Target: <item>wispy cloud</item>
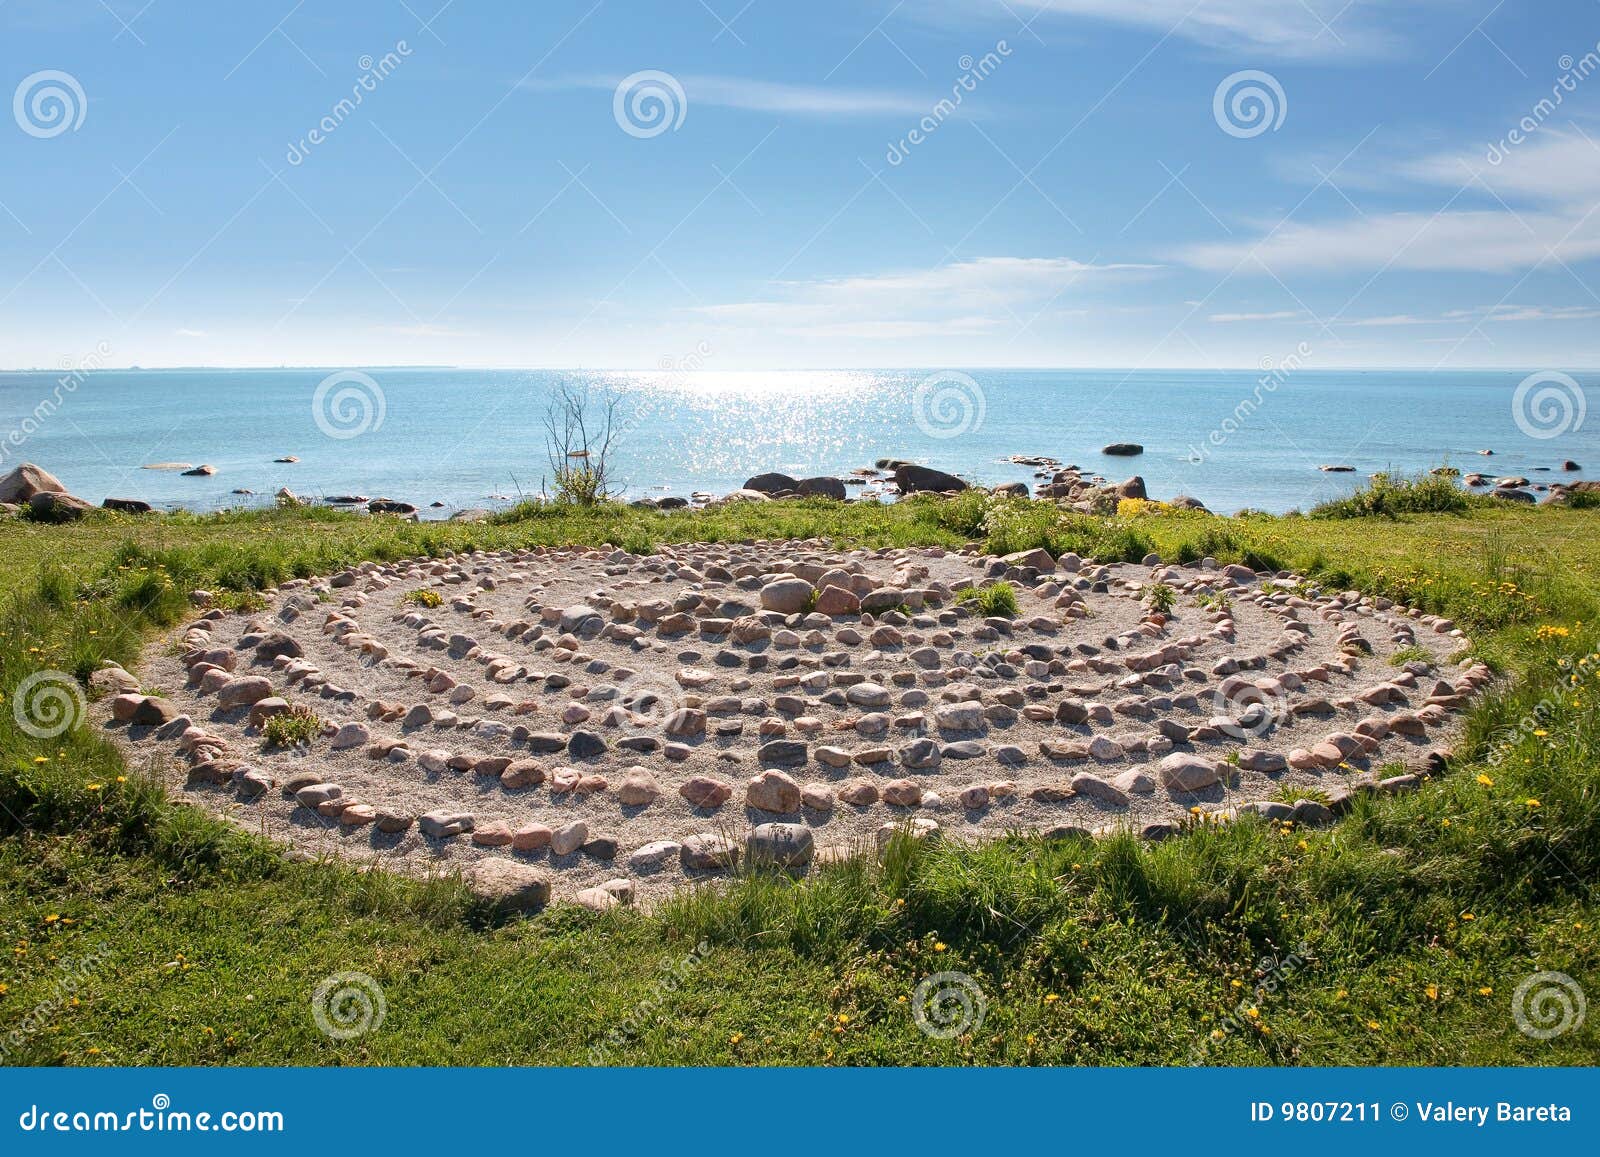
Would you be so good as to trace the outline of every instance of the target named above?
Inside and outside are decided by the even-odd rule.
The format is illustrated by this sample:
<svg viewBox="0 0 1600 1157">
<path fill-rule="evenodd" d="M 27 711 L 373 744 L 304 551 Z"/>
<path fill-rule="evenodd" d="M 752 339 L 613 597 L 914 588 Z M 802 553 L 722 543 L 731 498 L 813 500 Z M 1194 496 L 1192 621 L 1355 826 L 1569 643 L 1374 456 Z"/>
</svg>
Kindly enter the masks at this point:
<svg viewBox="0 0 1600 1157">
<path fill-rule="evenodd" d="M 1229 323 L 1286 320 L 1304 316 L 1301 310 L 1281 310 L 1268 312 L 1247 312 L 1219 313 L 1210 315 L 1208 320 L 1215 323 Z"/>
<path fill-rule="evenodd" d="M 922 116 L 929 110 L 931 98 L 910 93 L 840 86 L 789 83 L 720 75 L 678 75 L 690 110 L 699 105 L 789 115 L 824 117 Z M 527 80 L 522 87 L 538 91 L 554 91 L 580 89 L 614 92 L 622 77 L 599 75 Z"/>
<path fill-rule="evenodd" d="M 1600 148 L 1586 135 L 1548 130 L 1492 166 L 1480 151 L 1464 150 L 1435 154 L 1397 167 L 1392 174 L 1414 188 L 1419 184 L 1439 189 L 1445 198 L 1438 212 L 1399 211 L 1376 212 L 1335 220 L 1285 223 L 1259 238 L 1193 245 L 1181 253 L 1187 264 L 1227 272 L 1241 265 L 1259 272 L 1261 265 L 1279 274 L 1296 270 L 1395 270 L 1502 273 L 1530 268 L 1550 259 L 1572 264 L 1600 256 Z"/>
<path fill-rule="evenodd" d="M 1042 10 L 1065 19 L 1075 17 L 1142 28 L 1226 49 L 1269 50 L 1277 57 L 1371 56 L 1391 52 L 1400 42 L 1374 19 L 1375 9 L 1403 7 L 1397 0 L 1379 0 L 1357 5 L 1347 0 L 1041 0 L 960 0 L 960 6 L 1003 14 L 1008 10 L 1026 15 Z M 952 0 L 923 0 L 925 7 L 949 10 Z"/>
<path fill-rule="evenodd" d="M 1148 265 L 1086 263 L 1067 258 L 984 257 L 928 269 L 776 284 L 772 298 L 703 306 L 696 311 L 712 321 L 723 324 L 767 328 L 822 337 L 896 338 L 991 333 L 1019 326 L 1046 311 L 1054 311 L 1080 282 L 1112 275 L 1139 275 L 1159 268 Z"/>
</svg>

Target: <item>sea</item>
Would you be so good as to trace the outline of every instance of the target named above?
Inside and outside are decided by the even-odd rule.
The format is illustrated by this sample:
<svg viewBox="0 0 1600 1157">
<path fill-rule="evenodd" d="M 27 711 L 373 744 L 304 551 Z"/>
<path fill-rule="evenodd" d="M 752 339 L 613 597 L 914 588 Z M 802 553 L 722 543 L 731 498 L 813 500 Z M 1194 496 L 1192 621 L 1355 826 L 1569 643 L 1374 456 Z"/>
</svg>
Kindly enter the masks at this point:
<svg viewBox="0 0 1600 1157">
<path fill-rule="evenodd" d="M 109 370 L 85 368 L 0 373 L 0 474 L 27 460 L 44 467 L 81 498 L 141 498 L 159 508 L 202 510 L 270 504 L 281 487 L 307 498 L 382 497 L 412 503 L 434 518 L 468 508 L 498 509 L 551 488 L 547 420 L 560 397 L 582 402 L 593 462 L 610 419 L 609 473 L 623 498 L 726 494 L 757 473 L 845 476 L 887 457 L 932 466 L 980 483 L 1035 482 L 1039 467 L 1014 463 L 1013 457 L 1046 457 L 1117 482 L 1137 473 L 1154 499 L 1191 495 L 1215 512 L 1303 510 L 1351 491 L 1377 471 L 1414 475 L 1441 465 L 1544 484 L 1600 476 L 1600 417 L 1586 422 L 1588 393 L 1600 389 L 1600 372 L 1332 370 L 1282 366 L 1237 370 L 875 370 L 723 372 L 394 368 Z M 866 500 L 893 500 L 875 479 L 849 492 Z M 1105 455 L 1112 442 L 1142 445 L 1138 456 Z M 205 464 L 215 473 L 189 477 L 173 467 Z"/>
</svg>

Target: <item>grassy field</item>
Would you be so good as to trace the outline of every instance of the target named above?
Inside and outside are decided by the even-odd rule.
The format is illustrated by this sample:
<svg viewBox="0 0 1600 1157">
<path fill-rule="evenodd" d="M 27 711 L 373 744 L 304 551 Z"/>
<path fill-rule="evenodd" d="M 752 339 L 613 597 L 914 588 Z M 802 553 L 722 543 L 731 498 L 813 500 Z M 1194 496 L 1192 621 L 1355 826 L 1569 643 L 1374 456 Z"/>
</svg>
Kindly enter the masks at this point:
<svg viewBox="0 0 1600 1157">
<path fill-rule="evenodd" d="M 0 1047 L 6 1062 L 40 1064 L 642 1064 L 1591 1064 L 1600 1061 L 1600 1016 L 1545 1040 L 1518 1031 L 1517 988 L 1536 973 L 1562 973 L 1600 999 L 1600 723 L 1600 512 L 1465 503 L 1438 513 L 1404 494 L 1315 517 L 1222 519 L 1136 504 L 1107 519 L 1064 515 L 1048 503 L 920 500 L 893 507 L 797 502 L 667 514 L 612 508 L 589 513 L 523 507 L 489 523 L 420 525 L 311 511 L 94 518 L 70 525 L 0 522 Z M 817 536 L 852 545 L 984 542 L 999 552 L 1040 545 L 1103 558 L 1202 557 L 1298 569 L 1326 585 L 1389 594 L 1455 617 L 1503 680 L 1473 712 L 1452 768 L 1414 794 L 1363 803 L 1334 829 L 1308 832 L 1247 821 L 1144 847 L 1129 839 L 1051 844 L 1021 837 L 980 847 L 896 844 L 882 862 L 838 865 L 797 884 L 754 878 L 686 895 L 652 913 L 554 908 L 532 918 L 494 922 L 450 879 L 419 883 L 334 863 L 290 863 L 276 849 L 166 797 L 90 726 L 39 741 L 14 726 L 12 696 L 31 672 L 60 669 L 82 678 L 108 657 L 131 663 L 151 634 L 180 620 L 195 587 L 246 603 L 259 588 L 363 559 L 539 543 L 611 543 L 637 552 L 665 542 Z M 311 1007 L 320 982 L 346 971 L 373 977 L 386 1005 L 381 1027 L 344 1041 L 319 1032 Z M 924 979 L 949 972 L 974 1013 L 969 1031 L 943 1040 L 920 1031 L 912 1014 Z M 1521 1004 L 1536 1020 L 1561 1016 L 1551 979 L 1536 980 Z"/>
</svg>

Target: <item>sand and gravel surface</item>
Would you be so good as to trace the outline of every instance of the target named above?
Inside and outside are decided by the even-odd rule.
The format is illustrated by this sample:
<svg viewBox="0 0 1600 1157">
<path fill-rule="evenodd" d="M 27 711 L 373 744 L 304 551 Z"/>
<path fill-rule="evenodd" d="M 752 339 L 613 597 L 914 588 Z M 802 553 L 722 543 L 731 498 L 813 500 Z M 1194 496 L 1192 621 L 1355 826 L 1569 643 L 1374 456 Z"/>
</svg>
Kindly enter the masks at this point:
<svg viewBox="0 0 1600 1157">
<path fill-rule="evenodd" d="M 136 675 L 112 671 L 107 726 L 191 800 L 312 854 L 333 853 L 415 871 L 461 869 L 598 905 L 660 895 L 693 879 L 722 876 L 737 857 L 803 870 L 817 858 L 871 846 L 891 824 L 967 839 L 1013 831 L 1129 828 L 1158 839 L 1199 812 L 1327 823 L 1355 790 L 1376 790 L 1380 765 L 1420 764 L 1446 740 L 1452 717 L 1490 676 L 1483 666 L 1450 661 L 1467 643 L 1453 624 L 1377 600 L 1213 563 L 1093 565 L 1036 552 L 1004 559 L 932 549 L 838 551 L 811 541 L 673 546 L 645 558 L 614 550 L 530 549 L 366 565 L 323 578 L 286 583 L 250 614 L 207 610 L 148 650 Z M 310 711 L 320 726 L 308 741 L 275 747 L 263 733 L 274 715 Z M 988 617 L 958 592 L 1002 580 L 1016 589 L 1017 614 Z M 1149 610 L 1157 583 L 1177 596 L 1167 615 Z"/>
</svg>

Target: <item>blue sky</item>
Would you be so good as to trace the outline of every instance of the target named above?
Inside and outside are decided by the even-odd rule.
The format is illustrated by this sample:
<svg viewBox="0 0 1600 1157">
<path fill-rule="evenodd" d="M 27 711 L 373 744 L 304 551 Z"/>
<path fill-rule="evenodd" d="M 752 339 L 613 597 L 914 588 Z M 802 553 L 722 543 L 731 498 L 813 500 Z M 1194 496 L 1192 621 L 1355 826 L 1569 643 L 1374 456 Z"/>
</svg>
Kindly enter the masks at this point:
<svg viewBox="0 0 1600 1157">
<path fill-rule="evenodd" d="M 1255 366 L 1297 354 L 1307 366 L 1588 367 L 1600 362 L 1600 3 L 1380 0 L 689 0 L 245 2 L 211 5 L 164 0 L 0 0 L 0 94 L 14 97 L 0 124 L 0 366 L 443 364 L 731 369 L 842 366 Z"/>
</svg>

